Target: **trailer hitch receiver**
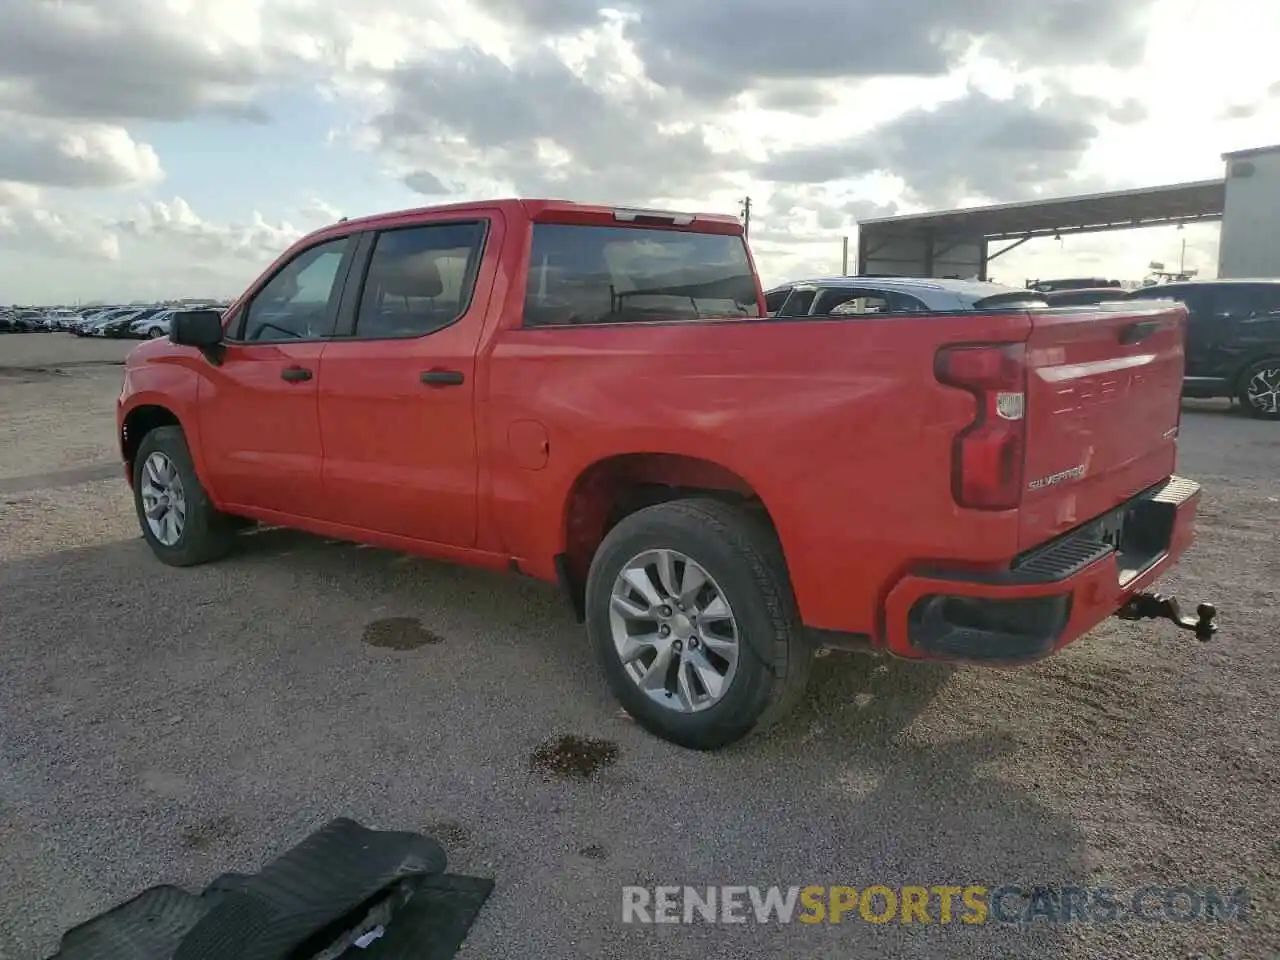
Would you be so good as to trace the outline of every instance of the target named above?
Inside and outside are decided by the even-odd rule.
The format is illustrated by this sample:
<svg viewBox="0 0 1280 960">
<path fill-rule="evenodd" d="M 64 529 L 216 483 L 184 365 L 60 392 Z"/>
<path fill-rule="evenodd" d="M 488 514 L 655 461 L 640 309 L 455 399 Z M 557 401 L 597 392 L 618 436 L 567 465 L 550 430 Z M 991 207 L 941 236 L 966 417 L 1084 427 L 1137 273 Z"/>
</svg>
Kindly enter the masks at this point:
<svg viewBox="0 0 1280 960">
<path fill-rule="evenodd" d="M 1216 621 L 1217 613 L 1215 605 L 1208 603 L 1197 604 L 1195 616 L 1182 614 L 1177 599 L 1156 593 L 1143 592 L 1133 595 L 1115 615 L 1123 620 L 1166 619 L 1182 629 L 1194 632 L 1197 639 L 1203 642 L 1211 639 L 1218 629 Z"/>
</svg>

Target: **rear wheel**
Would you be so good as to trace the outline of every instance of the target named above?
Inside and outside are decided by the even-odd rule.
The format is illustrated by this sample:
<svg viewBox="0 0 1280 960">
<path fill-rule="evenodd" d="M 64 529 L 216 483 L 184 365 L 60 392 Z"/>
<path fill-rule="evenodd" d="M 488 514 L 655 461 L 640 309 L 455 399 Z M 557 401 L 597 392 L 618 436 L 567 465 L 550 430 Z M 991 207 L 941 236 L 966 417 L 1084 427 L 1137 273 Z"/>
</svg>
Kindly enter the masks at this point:
<svg viewBox="0 0 1280 960">
<path fill-rule="evenodd" d="M 1280 358 L 1268 358 L 1253 364 L 1240 378 L 1238 396 L 1241 406 L 1254 418 L 1273 420 L 1280 419 Z"/>
<path fill-rule="evenodd" d="M 173 566 L 191 566 L 222 558 L 233 548 L 234 526 L 230 518 L 215 509 L 200 483 L 182 429 L 176 426 L 157 427 L 143 437 L 134 460 L 134 500 L 142 534 L 159 560 Z"/>
<path fill-rule="evenodd" d="M 587 584 L 587 628 L 614 695 L 642 727 L 664 739 L 692 749 L 714 750 L 765 728 L 789 711 L 805 689 L 814 653 L 802 632 L 781 550 L 771 529 L 746 511 L 711 499 L 673 501 L 642 509 L 623 519 L 606 537 L 593 560 Z"/>
</svg>

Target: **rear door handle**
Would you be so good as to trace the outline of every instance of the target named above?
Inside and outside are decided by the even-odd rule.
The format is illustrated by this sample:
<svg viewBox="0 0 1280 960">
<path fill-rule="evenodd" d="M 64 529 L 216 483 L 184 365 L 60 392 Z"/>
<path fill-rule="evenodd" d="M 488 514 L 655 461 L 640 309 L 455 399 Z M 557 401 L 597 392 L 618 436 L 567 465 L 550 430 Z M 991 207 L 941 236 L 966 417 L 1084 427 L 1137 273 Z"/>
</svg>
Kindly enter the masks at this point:
<svg viewBox="0 0 1280 960">
<path fill-rule="evenodd" d="M 291 382 L 310 381 L 313 375 L 311 370 L 297 366 L 285 368 L 281 373 L 282 379 Z"/>
<path fill-rule="evenodd" d="M 420 372 L 420 380 L 423 384 L 431 386 L 439 386 L 460 385 L 464 383 L 465 378 L 462 371 L 441 369 L 434 369 Z"/>
<path fill-rule="evenodd" d="M 1161 325 L 1160 321 L 1140 321 L 1128 325 L 1120 332 L 1120 343 L 1126 345 L 1130 345 L 1138 343 L 1145 339 L 1157 330 Z"/>
</svg>

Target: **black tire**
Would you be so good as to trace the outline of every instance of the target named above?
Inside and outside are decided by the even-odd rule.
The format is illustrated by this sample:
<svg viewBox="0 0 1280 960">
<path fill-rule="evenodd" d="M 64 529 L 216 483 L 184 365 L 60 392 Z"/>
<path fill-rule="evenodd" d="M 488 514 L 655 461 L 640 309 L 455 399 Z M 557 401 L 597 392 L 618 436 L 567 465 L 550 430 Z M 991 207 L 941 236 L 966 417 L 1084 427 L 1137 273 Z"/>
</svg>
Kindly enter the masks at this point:
<svg viewBox="0 0 1280 960">
<path fill-rule="evenodd" d="M 1249 398 L 1249 388 L 1251 380 L 1260 373 L 1271 371 L 1272 382 L 1280 382 L 1280 357 L 1260 360 L 1245 370 L 1238 381 L 1237 401 L 1251 418 L 1270 420 L 1280 420 L 1280 403 L 1274 411 L 1258 406 Z"/>
<path fill-rule="evenodd" d="M 177 426 L 163 426 L 150 431 L 141 440 L 133 464 L 133 483 L 135 507 L 142 534 L 156 557 L 168 566 L 185 567 L 211 562 L 227 555 L 233 547 L 235 532 L 231 519 L 214 508 L 198 478 L 182 429 Z M 161 452 L 174 464 L 182 485 L 186 509 L 185 522 L 176 543 L 170 546 L 157 540 L 146 520 L 142 496 L 143 470 L 148 458 L 155 452 Z"/>
<path fill-rule="evenodd" d="M 744 509 L 711 499 L 686 499 L 647 507 L 627 516 L 608 533 L 593 558 L 586 587 L 586 619 L 588 632 L 614 695 L 642 727 L 658 737 L 694 750 L 716 750 L 769 727 L 793 708 L 805 691 L 815 653 L 801 626 L 781 548 L 770 526 Z M 736 618 L 739 636 L 738 664 L 728 689 L 719 701 L 705 710 L 684 713 L 665 708 L 642 692 L 627 674 L 614 645 L 609 618 L 613 585 L 625 565 L 645 549 L 674 549 L 698 563 L 719 584 Z"/>
</svg>

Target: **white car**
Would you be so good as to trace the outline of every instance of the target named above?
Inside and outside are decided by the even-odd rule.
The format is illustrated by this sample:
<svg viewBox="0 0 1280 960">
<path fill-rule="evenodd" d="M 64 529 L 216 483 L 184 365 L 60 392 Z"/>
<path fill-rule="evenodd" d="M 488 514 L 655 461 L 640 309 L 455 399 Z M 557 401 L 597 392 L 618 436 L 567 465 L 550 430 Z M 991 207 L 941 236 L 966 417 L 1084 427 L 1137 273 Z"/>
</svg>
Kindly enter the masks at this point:
<svg viewBox="0 0 1280 960">
<path fill-rule="evenodd" d="M 791 317 L 972 312 L 976 310 L 1013 309 L 1047 305 L 1044 296 L 1035 291 L 981 281 L 942 279 L 856 276 L 812 279 L 791 282 L 766 290 L 766 303 L 769 316 Z"/>
<path fill-rule="evenodd" d="M 166 310 L 143 318 L 130 325 L 129 336 L 138 338 L 155 339 L 168 335 L 172 316 L 174 311 Z"/>
</svg>

